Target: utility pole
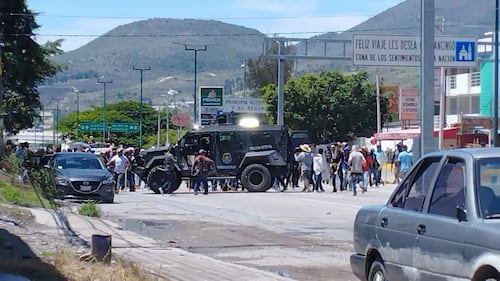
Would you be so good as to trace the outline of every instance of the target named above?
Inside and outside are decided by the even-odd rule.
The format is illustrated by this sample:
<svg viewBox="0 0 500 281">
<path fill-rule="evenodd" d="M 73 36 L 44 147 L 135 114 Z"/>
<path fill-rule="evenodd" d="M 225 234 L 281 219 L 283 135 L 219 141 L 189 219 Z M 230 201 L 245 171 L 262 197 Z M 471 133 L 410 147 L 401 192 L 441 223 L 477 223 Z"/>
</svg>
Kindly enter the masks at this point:
<svg viewBox="0 0 500 281">
<path fill-rule="evenodd" d="M 285 68 L 285 42 L 280 40 L 279 43 L 279 47 L 278 70 L 278 89 L 277 112 L 277 125 L 284 125 L 284 94 L 285 74 L 284 76 Z"/>
<path fill-rule="evenodd" d="M 57 148 L 58 145 L 58 134 L 59 136 L 58 129 L 59 111 L 59 101 L 64 99 L 62 98 L 52 98 L 52 100 L 56 101 L 56 112 L 55 127 L 56 137 L 54 139 L 54 143 Z"/>
<path fill-rule="evenodd" d="M 139 108 L 140 116 L 139 136 L 139 148 L 142 148 L 142 144 L 143 124 L 143 72 L 151 70 L 150 66 L 149 66 L 146 68 L 137 68 L 134 66 L 133 65 L 133 70 L 137 70 L 140 71 L 140 110 Z"/>
<path fill-rule="evenodd" d="M 243 97 L 246 97 L 246 82 L 247 78 L 246 80 L 247 70 L 247 59 L 245 59 L 244 62 L 241 67 L 242 67 L 244 72 L 243 75 Z"/>
<path fill-rule="evenodd" d="M 113 83 L 113 80 L 102 80 L 98 79 L 97 82 L 98 83 L 103 84 L 103 111 L 102 115 L 103 123 L 103 129 L 102 140 L 104 144 L 106 141 L 106 131 L 107 127 L 106 114 L 106 94 L 107 84 L 112 83 Z"/>
<path fill-rule="evenodd" d="M 207 44 L 206 46 L 205 44 L 203 48 L 188 48 L 188 45 L 185 44 L 185 50 L 188 51 L 194 51 L 194 94 L 193 92 L 194 103 L 193 116 L 194 124 L 197 125 L 198 123 L 198 111 L 197 106 L 198 108 L 197 101 L 197 96 L 198 98 L 197 91 L 197 53 L 200 51 L 206 51 L 207 49 Z"/>
<path fill-rule="evenodd" d="M 381 131 L 381 113 L 380 94 L 380 90 L 379 77 L 380 76 L 376 75 L 376 102 L 377 120 L 377 133 L 380 133 Z"/>
<path fill-rule="evenodd" d="M 413 153 L 415 160 L 426 154 L 435 150 L 433 133 L 434 113 L 433 107 L 434 101 L 434 49 L 435 31 L 434 33 L 435 26 L 434 22 L 435 18 L 435 0 L 421 0 L 421 55 L 420 80 L 421 78 L 420 109 L 420 128 L 421 132 L 420 137 L 420 149 L 417 153 Z"/>
<path fill-rule="evenodd" d="M 169 114 L 170 116 L 169 103 L 168 95 L 169 96 L 168 90 L 166 94 L 165 93 L 166 101 L 166 133 L 165 146 L 168 147 L 170 146 L 169 135 L 169 123 L 170 121 Z"/>
</svg>

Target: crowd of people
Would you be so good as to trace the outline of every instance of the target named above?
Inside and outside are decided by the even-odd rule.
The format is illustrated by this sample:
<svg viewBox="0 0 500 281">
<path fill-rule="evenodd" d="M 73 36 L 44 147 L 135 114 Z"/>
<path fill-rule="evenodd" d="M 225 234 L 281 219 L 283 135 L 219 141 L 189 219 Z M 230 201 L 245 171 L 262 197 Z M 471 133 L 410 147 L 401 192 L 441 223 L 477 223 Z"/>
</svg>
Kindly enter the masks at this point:
<svg viewBox="0 0 500 281">
<path fill-rule="evenodd" d="M 303 144 L 295 148 L 293 161 L 285 178 L 276 178 L 273 187 L 283 192 L 290 188 L 301 188 L 301 192 L 326 192 L 325 183 L 332 186 L 332 192 L 345 191 L 351 191 L 354 197 L 358 194 L 358 189 L 364 194 L 371 187 L 379 187 L 385 183 L 382 179 L 382 168 L 384 164 L 390 164 L 394 173 L 394 184 L 399 183 L 411 169 L 413 155 L 403 143 L 398 143 L 391 154 L 384 152 L 380 144 L 369 149 L 365 146 L 360 146 L 337 142 L 326 145 Z M 141 184 L 141 179 L 132 172 L 139 152 L 139 148 L 118 146 L 110 144 L 99 151 L 102 162 L 114 173 L 117 193 L 127 189 L 133 193 Z M 242 185 L 238 179 L 233 179 L 209 181 L 208 176 L 215 168 L 214 161 L 205 155 L 206 151 L 201 148 L 191 167 L 192 181 L 187 184 L 189 192 L 192 188 L 195 195 L 203 188 L 203 193 L 207 194 L 210 187 L 214 192 L 219 185 L 221 190 L 236 190 Z M 8 140 L 6 144 L 6 150 L 10 153 L 15 152 L 18 158 L 22 159 L 29 148 L 29 144 L 23 143 L 17 145 Z M 65 151 L 86 152 L 94 152 L 91 148 L 94 138 L 89 138 L 87 145 L 74 146 L 70 150 L 67 146 Z M 167 150 L 165 163 L 166 167 L 177 165 L 173 155 Z M 47 148 L 46 153 L 60 152 L 62 148 Z"/>
<path fill-rule="evenodd" d="M 382 169 L 383 165 L 390 162 L 393 168 L 395 181 L 392 183 L 399 183 L 400 179 L 404 178 L 409 171 L 412 165 L 412 154 L 408 150 L 407 146 L 399 142 L 394 151 L 390 160 L 386 152 L 383 151 L 380 143 L 369 149 L 365 146 L 359 146 L 355 145 L 351 146 L 344 142 L 330 144 L 324 149 L 313 144 L 303 144 L 295 149 L 295 161 L 291 169 L 291 181 L 293 187 L 299 187 L 299 179 L 302 179 L 303 185 L 301 191 L 306 192 L 324 192 L 323 183 L 330 183 L 333 187 L 332 192 L 351 190 L 354 196 L 358 195 L 358 186 L 363 194 L 371 187 L 379 187 L 385 183 L 382 180 Z M 285 185 L 282 191 L 286 190 L 287 186 Z"/>
</svg>

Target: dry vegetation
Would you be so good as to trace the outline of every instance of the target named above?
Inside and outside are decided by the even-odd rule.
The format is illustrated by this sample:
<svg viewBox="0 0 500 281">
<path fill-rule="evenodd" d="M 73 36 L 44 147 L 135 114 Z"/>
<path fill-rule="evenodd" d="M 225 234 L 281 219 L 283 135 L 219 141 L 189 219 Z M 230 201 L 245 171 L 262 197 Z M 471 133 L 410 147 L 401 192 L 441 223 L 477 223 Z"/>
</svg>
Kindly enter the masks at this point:
<svg viewBox="0 0 500 281">
<path fill-rule="evenodd" d="M 84 255 L 89 253 L 90 249 L 86 242 L 77 237 L 70 237 L 63 235 L 59 235 L 47 226 L 36 223 L 32 214 L 27 207 L 55 207 L 56 205 L 41 196 L 39 189 L 35 188 L 28 184 L 23 184 L 14 180 L 16 175 L 7 172 L 6 165 L 16 167 L 1 160 L 0 165 L 3 169 L 0 172 L 0 273 L 9 273 L 24 276 L 33 281 L 57 281 L 61 280 L 78 281 L 96 280 L 103 281 L 113 280 L 126 281 L 149 281 L 168 280 L 168 278 L 158 276 L 137 264 L 120 258 L 116 255 L 112 255 L 112 262 L 108 265 L 98 262 L 79 259 Z"/>
<path fill-rule="evenodd" d="M 0 261 L 0 272 L 16 274 L 27 277 L 35 281 L 50 281 L 67 280 L 72 281 L 95 280 L 107 280 L 136 281 L 143 280 L 148 281 L 169 280 L 142 269 L 136 265 L 120 259 L 116 259 L 109 265 L 97 262 L 79 261 L 79 257 L 75 252 L 66 250 L 57 250 L 56 252 L 40 258 L 40 260 L 17 260 L 14 262 L 11 260 L 4 260 Z"/>
<path fill-rule="evenodd" d="M 6 205 L 0 205 L 0 272 L 22 275 L 34 281 L 48 281 L 69 280 L 73 281 L 96 280 L 150 281 L 167 280 L 167 278 L 158 276 L 139 265 L 114 255 L 109 265 L 102 263 L 79 259 L 85 254 L 90 252 L 89 248 L 78 244 L 66 237 L 49 235 L 43 228 L 35 223 L 30 212 L 26 212 L 26 210 Z"/>
</svg>

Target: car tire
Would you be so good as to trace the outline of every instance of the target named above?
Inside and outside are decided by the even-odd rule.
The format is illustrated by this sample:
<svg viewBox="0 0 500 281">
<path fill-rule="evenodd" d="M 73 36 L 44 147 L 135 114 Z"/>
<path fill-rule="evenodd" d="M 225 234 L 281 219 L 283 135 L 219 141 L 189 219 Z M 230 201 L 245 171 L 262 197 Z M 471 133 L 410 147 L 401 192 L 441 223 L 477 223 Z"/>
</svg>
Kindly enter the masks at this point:
<svg viewBox="0 0 500 281">
<path fill-rule="evenodd" d="M 489 269 L 489 270 L 484 271 L 477 276 L 474 276 L 472 280 L 475 281 L 496 281 L 500 280 L 500 275 L 497 271 L 493 269 Z"/>
<path fill-rule="evenodd" d="M 264 166 L 260 164 L 251 164 L 244 168 L 241 175 L 241 181 L 244 188 L 251 192 L 262 192 L 267 191 L 271 187 L 272 181 L 272 177 L 270 171 Z"/>
<path fill-rule="evenodd" d="M 114 198 L 107 198 L 109 199 L 104 199 L 102 202 L 106 204 L 110 204 L 114 203 Z"/>
<path fill-rule="evenodd" d="M 368 276 L 368 281 L 388 281 L 387 274 L 385 267 L 383 263 L 380 259 L 376 259 L 376 260 L 372 262 Z"/>
</svg>

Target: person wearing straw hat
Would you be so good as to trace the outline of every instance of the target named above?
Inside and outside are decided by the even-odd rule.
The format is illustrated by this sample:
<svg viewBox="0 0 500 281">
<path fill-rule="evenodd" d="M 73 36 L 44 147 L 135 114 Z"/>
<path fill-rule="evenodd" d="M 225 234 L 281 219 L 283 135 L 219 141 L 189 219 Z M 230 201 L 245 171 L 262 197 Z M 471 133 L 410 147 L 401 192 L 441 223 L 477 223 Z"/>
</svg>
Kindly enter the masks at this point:
<svg viewBox="0 0 500 281">
<path fill-rule="evenodd" d="M 312 184 L 312 173 L 313 157 L 311 151 L 311 147 L 307 144 L 302 144 L 299 146 L 302 151 L 297 156 L 295 161 L 299 162 L 301 172 L 304 185 L 302 192 L 311 192 L 310 187 Z"/>
</svg>

